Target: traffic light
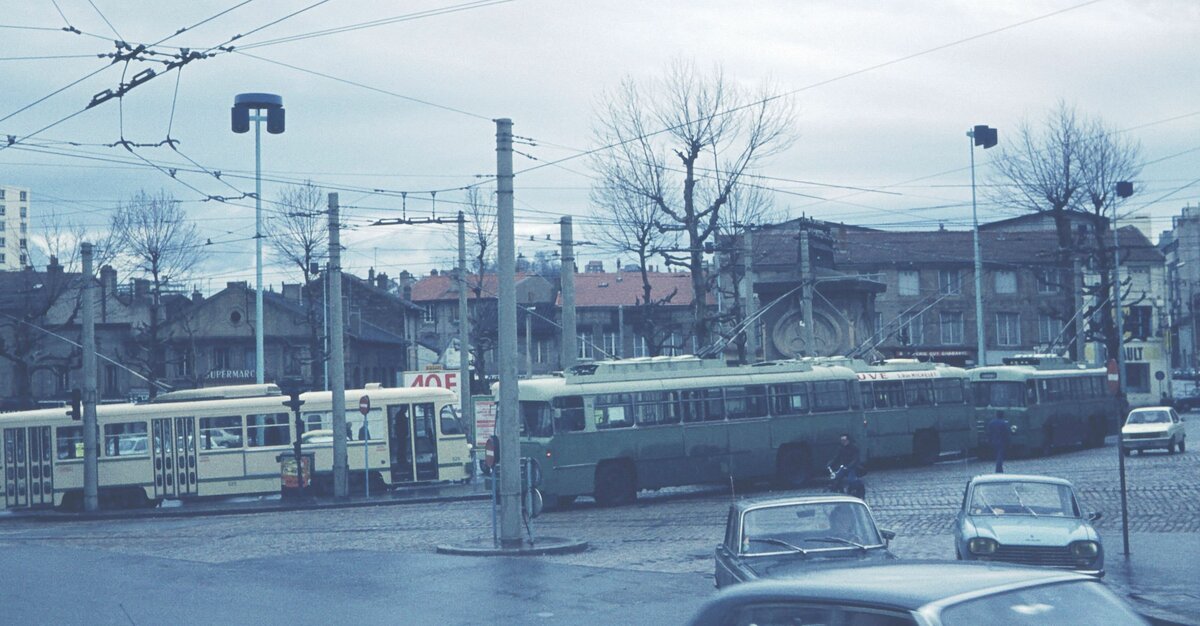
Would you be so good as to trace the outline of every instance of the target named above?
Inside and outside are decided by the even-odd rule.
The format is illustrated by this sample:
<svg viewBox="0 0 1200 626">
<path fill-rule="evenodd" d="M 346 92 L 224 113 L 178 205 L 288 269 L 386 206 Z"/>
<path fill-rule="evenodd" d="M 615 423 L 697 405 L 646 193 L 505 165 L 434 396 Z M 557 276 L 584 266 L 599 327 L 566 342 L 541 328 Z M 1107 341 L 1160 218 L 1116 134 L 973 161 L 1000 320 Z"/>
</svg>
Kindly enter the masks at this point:
<svg viewBox="0 0 1200 626">
<path fill-rule="evenodd" d="M 66 414 L 73 420 L 78 421 L 82 419 L 82 400 L 81 391 L 78 389 L 72 389 L 70 396 L 70 407 Z"/>
<path fill-rule="evenodd" d="M 974 146 L 981 146 L 985 149 L 990 148 L 996 145 L 998 141 L 996 129 L 985 125 L 976 125 L 973 130 Z"/>
</svg>

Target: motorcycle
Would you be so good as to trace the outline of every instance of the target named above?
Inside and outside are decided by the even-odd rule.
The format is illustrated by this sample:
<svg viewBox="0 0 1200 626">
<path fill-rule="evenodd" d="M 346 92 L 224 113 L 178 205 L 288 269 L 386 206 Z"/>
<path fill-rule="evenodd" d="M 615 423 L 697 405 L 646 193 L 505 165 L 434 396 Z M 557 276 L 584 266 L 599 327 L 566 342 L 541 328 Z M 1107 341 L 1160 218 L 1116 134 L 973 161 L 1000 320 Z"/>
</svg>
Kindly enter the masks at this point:
<svg viewBox="0 0 1200 626">
<path fill-rule="evenodd" d="M 829 473 L 829 479 L 828 492 L 841 493 L 860 499 L 865 499 L 866 485 L 857 472 L 853 472 L 843 465 L 835 469 L 831 466 L 826 466 Z"/>
</svg>

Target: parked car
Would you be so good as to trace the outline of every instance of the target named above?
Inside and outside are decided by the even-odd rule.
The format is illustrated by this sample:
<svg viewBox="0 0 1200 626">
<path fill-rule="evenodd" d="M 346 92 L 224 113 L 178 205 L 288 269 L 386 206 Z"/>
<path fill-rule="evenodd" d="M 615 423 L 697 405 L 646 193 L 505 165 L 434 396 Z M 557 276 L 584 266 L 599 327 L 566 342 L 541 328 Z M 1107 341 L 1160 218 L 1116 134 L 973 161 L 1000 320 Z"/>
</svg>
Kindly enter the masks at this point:
<svg viewBox="0 0 1200 626">
<path fill-rule="evenodd" d="M 834 626 L 901 626 L 905 625 L 952 626 L 985 624 L 1026 625 L 1119 625 L 1148 623 L 1096 579 L 1076 573 L 996 564 L 925 561 L 894 561 L 890 563 L 814 569 L 801 578 L 763 581 L 738 585 L 724 591 L 706 603 L 690 623 L 695 626 L 822 624 Z"/>
<path fill-rule="evenodd" d="M 896 536 L 893 532 L 878 529 L 870 510 L 862 500 L 847 496 L 811 497 L 738 501 L 730 506 L 723 542 L 717 546 L 715 556 L 715 578 L 718 589 L 735 583 L 762 578 L 781 578 L 806 575 L 813 568 L 834 563 L 844 563 L 865 560 L 878 562 L 895 558 L 887 547 L 887 542 Z"/>
<path fill-rule="evenodd" d="M 1183 420 L 1173 408 L 1163 406 L 1138 408 L 1130 412 L 1122 429 L 1122 452 L 1127 456 L 1134 450 L 1141 452 L 1147 449 L 1164 448 L 1172 455 L 1177 448 L 1179 452 L 1186 452 L 1186 430 Z"/>
<path fill-rule="evenodd" d="M 1071 482 L 1054 477 L 1006 474 L 990 474 L 973 477 L 967 484 L 961 509 L 957 516 L 954 532 L 956 556 L 962 560 L 997 561 L 1074 570 L 1097 577 L 1104 576 L 1104 551 L 1100 537 L 1090 522 L 1101 518 L 1099 511 L 1083 516 Z"/>
</svg>

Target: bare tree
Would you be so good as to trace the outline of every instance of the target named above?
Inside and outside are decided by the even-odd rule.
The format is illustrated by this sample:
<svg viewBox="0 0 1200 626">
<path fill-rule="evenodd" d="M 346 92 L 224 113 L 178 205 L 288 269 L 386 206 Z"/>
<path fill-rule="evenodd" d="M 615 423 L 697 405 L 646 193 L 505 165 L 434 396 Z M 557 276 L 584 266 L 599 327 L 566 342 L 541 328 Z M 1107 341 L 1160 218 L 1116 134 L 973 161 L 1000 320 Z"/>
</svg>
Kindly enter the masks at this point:
<svg viewBox="0 0 1200 626">
<path fill-rule="evenodd" d="M 203 259 L 203 248 L 197 229 L 172 195 L 164 191 L 152 195 L 140 190 L 116 210 L 111 221 L 111 230 L 118 238 L 120 257 L 128 266 L 131 274 L 141 276 L 149 281 L 151 304 L 147 323 L 140 329 L 136 338 L 134 352 L 130 359 L 148 380 L 152 399 L 157 394 L 158 382 L 165 374 L 165 337 L 160 336 L 163 322 L 162 296 L 165 289 L 184 283 L 184 276 Z"/>
<path fill-rule="evenodd" d="M 749 97 L 724 77 L 720 68 L 703 77 L 691 62 L 675 61 L 660 82 L 644 88 L 627 78 L 616 93 L 606 96 L 595 133 L 599 142 L 613 147 L 597 154 L 591 165 L 599 177 L 598 185 L 649 203 L 657 209 L 660 229 L 683 232 L 687 251 L 670 257 L 669 263 L 686 267 L 691 274 L 694 337 L 701 346 L 707 344 L 711 319 L 708 309 L 708 281 L 704 267 L 704 245 L 716 232 L 721 214 L 745 173 L 791 144 L 792 107 L 789 99 L 770 95 L 765 87 L 759 93 Z"/>
<path fill-rule="evenodd" d="M 490 201 L 491 191 L 472 187 L 466 191 L 464 202 L 464 216 L 466 220 L 466 242 L 470 276 L 458 277 L 461 282 L 457 288 L 468 288 L 475 299 L 468 302 L 469 321 L 470 325 L 469 348 L 473 361 L 474 373 L 471 389 L 476 392 L 487 389 L 486 374 L 487 355 L 498 343 L 498 322 L 497 293 L 485 293 L 486 276 L 490 270 L 494 273 L 495 253 L 492 247 L 497 235 L 497 209 Z"/>
<path fill-rule="evenodd" d="M 1110 239 L 1109 224 L 1120 199 L 1115 197 L 1115 182 L 1134 179 L 1139 173 L 1139 145 L 1121 136 L 1099 119 L 1083 116 L 1072 106 L 1060 101 L 1039 127 L 1025 122 L 1019 129 L 1013 147 L 1003 149 L 1000 157 L 994 164 L 999 184 L 992 193 L 993 199 L 1002 204 L 1051 215 L 1054 220 L 1058 245 L 1056 260 L 1063 275 L 1067 275 L 1074 261 L 1086 262 L 1102 275 L 1099 283 L 1086 288 L 1084 294 L 1095 298 L 1078 319 L 1092 320 L 1089 334 L 1102 337 L 1109 354 L 1115 354 L 1119 344 L 1110 309 L 1113 302 L 1113 257 L 1108 244 Z M 1073 229 L 1072 223 L 1081 218 L 1093 226 L 1090 233 L 1083 234 Z M 1084 330 L 1074 323 L 1069 335 L 1074 336 Z"/>
<path fill-rule="evenodd" d="M 323 370 L 316 365 L 326 359 L 321 322 L 324 318 L 320 308 L 319 293 L 323 287 L 315 282 L 320 275 L 319 262 L 327 257 L 328 243 L 328 219 L 324 192 L 309 180 L 303 184 L 286 187 L 281 194 L 277 203 L 281 213 L 266 221 L 265 234 L 279 263 L 290 270 L 298 270 L 302 280 L 303 305 L 308 335 L 308 348 L 311 384 L 314 389 L 322 388 Z"/>
</svg>

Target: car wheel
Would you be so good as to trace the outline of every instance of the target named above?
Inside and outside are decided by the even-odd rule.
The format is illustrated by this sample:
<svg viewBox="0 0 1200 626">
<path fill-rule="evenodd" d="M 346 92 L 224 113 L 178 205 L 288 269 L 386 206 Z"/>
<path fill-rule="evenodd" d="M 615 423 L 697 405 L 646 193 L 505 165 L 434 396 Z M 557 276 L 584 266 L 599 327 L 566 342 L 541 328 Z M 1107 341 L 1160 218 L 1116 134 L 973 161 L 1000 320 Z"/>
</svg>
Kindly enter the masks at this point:
<svg viewBox="0 0 1200 626">
<path fill-rule="evenodd" d="M 915 463 L 920 466 L 924 466 L 933 465 L 938 459 L 940 455 L 940 443 L 936 433 L 929 431 L 920 431 L 914 435 L 913 450 L 913 458 Z"/>
<path fill-rule="evenodd" d="M 1041 444 L 1035 449 L 1035 455 L 1039 457 L 1047 456 L 1052 451 L 1053 444 L 1054 429 L 1048 426 L 1043 429 L 1043 436 Z"/>
<path fill-rule="evenodd" d="M 1185 437 L 1178 442 L 1177 447 L 1178 445 L 1178 450 L 1181 454 L 1185 452 L 1185 447 L 1186 437 Z"/>
<path fill-rule="evenodd" d="M 801 487 L 806 483 L 810 476 L 808 453 L 801 447 L 791 446 L 780 449 L 777 460 L 776 481 L 779 487 L 789 489 Z"/>
<path fill-rule="evenodd" d="M 1176 450 L 1176 444 L 1174 438 L 1168 441 L 1167 450 L 1168 454 L 1175 454 Z"/>
</svg>

